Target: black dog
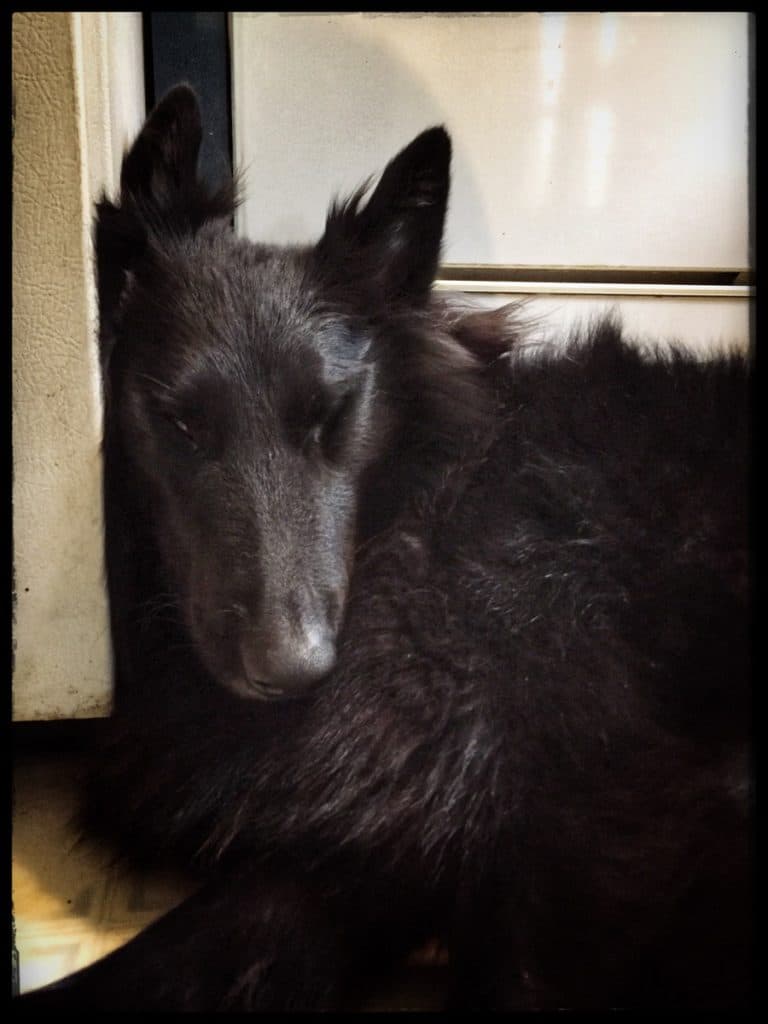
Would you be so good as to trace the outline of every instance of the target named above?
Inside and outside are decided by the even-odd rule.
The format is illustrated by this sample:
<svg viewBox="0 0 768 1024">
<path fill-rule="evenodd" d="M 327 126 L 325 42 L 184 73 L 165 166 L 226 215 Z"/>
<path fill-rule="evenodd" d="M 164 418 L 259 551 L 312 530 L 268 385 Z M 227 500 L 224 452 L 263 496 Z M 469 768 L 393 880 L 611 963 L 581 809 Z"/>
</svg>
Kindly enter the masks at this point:
<svg viewBox="0 0 768 1024">
<path fill-rule="evenodd" d="M 333 1009 L 352 1006 L 373 975 L 433 936 L 451 952 L 451 1008 L 736 1006 L 748 1003 L 750 982 L 749 570 L 747 520 L 748 368 L 737 355 L 699 362 L 672 348 L 643 356 L 610 321 L 559 345 L 525 351 L 510 311 L 461 313 L 431 299 L 448 196 L 450 141 L 441 127 L 425 131 L 389 164 L 367 203 L 362 192 L 331 209 L 324 236 L 314 248 L 273 248 L 239 240 L 230 228 L 235 188 L 212 193 L 196 177 L 200 114 L 192 91 L 179 86 L 158 105 L 124 161 L 119 202 L 98 205 L 97 243 L 105 398 L 105 506 L 117 702 L 113 734 L 87 791 L 85 821 L 136 858 L 178 856 L 207 874 L 199 892 L 111 957 L 21 1002 L 20 1006 L 153 1010 Z"/>
</svg>

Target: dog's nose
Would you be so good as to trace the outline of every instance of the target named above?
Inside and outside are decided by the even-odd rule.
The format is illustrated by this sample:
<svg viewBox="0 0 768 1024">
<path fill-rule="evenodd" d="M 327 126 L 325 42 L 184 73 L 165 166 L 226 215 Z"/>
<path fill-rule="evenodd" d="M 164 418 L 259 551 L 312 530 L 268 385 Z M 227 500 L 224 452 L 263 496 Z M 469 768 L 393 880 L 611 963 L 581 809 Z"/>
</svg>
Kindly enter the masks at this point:
<svg viewBox="0 0 768 1024">
<path fill-rule="evenodd" d="M 315 684 L 332 670 L 336 661 L 336 650 L 335 637 L 329 629 L 320 624 L 309 624 L 298 634 L 294 631 L 285 636 L 273 636 L 262 642 L 247 634 L 241 641 L 240 648 L 243 667 L 249 682 L 266 684 L 272 690 L 276 689 L 286 696 L 297 694 Z"/>
<path fill-rule="evenodd" d="M 289 641 L 274 648 L 268 649 L 268 661 L 273 684 L 289 689 L 300 689 L 315 683 L 330 672 L 336 662 L 336 651 L 335 640 L 328 630 L 319 625 L 314 625 L 307 628 L 301 641 Z"/>
</svg>

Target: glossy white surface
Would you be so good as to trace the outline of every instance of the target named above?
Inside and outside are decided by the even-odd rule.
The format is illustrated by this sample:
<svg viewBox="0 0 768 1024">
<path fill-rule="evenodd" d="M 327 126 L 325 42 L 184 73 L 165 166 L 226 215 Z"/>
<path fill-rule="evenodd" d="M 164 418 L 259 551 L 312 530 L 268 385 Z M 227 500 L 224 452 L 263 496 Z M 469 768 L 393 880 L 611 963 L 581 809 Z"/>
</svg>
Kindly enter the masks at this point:
<svg viewBox="0 0 768 1024">
<path fill-rule="evenodd" d="M 746 352 L 750 341 L 752 305 L 749 299 L 700 298 L 636 296 L 613 297 L 590 295 L 535 295 L 523 298 L 519 295 L 498 293 L 474 294 L 458 293 L 459 300 L 473 305 L 494 308 L 512 302 L 522 302 L 521 315 L 528 325 L 528 338 L 533 342 L 559 343 L 573 331 L 607 315 L 618 315 L 627 336 L 645 348 L 677 343 L 705 358 L 717 352 L 736 349 Z M 446 289 L 446 295 L 455 294 Z"/>
<path fill-rule="evenodd" d="M 529 265 L 725 268 L 748 267 L 747 150 L 748 15 L 744 12 L 409 14 L 292 14 L 235 12 L 232 16 L 233 98 L 236 163 L 246 170 L 247 198 L 238 215 L 242 233 L 269 242 L 305 242 L 321 233 L 330 194 L 351 191 L 426 126 L 445 123 L 454 138 L 453 186 L 444 257 L 447 262 Z"/>
</svg>

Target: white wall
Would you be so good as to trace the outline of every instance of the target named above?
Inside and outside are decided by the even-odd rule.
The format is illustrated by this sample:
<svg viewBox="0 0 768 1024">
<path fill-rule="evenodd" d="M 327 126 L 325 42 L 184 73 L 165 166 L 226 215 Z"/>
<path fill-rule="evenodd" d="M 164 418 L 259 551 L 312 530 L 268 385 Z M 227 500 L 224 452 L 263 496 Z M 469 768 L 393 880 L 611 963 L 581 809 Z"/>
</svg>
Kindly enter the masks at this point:
<svg viewBox="0 0 768 1024">
<path fill-rule="evenodd" d="M 579 284 L 578 269 L 739 271 L 750 267 L 748 188 L 749 17 L 745 12 L 412 14 L 235 12 L 232 16 L 234 162 L 245 171 L 245 200 L 237 214 L 241 233 L 265 242 L 306 242 L 321 235 L 330 197 L 351 192 L 423 128 L 445 123 L 453 138 L 452 188 L 443 258 L 445 267 L 471 266 L 482 279 L 466 286 L 485 304 L 533 295 L 529 309 L 549 333 L 609 308 L 619 308 L 630 333 L 681 340 L 698 349 L 749 341 L 750 289 L 738 287 Z M 562 286 L 536 280 L 536 268 L 568 267 L 570 282 Z M 531 268 L 526 284 L 503 276 L 505 268 Z M 453 290 L 462 286 L 446 279 L 440 286 Z"/>
<path fill-rule="evenodd" d="M 453 186 L 446 236 L 445 263 L 538 266 L 741 268 L 749 266 L 747 189 L 748 17 L 746 13 L 665 13 L 313 14 L 235 12 L 232 17 L 233 92 L 236 163 L 246 170 L 248 194 L 238 216 L 242 232 L 268 242 L 304 242 L 320 234 L 330 194 L 351 191 L 421 130 L 436 123 L 446 124 L 454 139 Z"/>
</svg>

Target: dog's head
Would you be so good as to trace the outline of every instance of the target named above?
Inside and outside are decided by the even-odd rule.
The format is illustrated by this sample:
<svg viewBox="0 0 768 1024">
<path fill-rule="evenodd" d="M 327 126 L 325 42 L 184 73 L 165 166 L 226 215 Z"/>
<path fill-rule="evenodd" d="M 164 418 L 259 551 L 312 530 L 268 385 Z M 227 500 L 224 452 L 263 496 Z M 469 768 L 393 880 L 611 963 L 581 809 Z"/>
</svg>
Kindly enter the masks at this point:
<svg viewBox="0 0 768 1024">
<path fill-rule="evenodd" d="M 197 161 L 202 132 L 195 93 L 180 85 L 157 105 L 123 162 L 118 201 L 102 200 L 97 209 L 96 244 L 108 436 L 116 437 L 141 485 L 135 499 L 146 502 L 170 583 L 188 631 L 214 678 L 243 697 L 296 693 L 331 670 L 345 605 L 361 481 L 387 442 L 393 418 L 384 372 L 386 328 L 426 304 L 438 260 L 449 186 L 450 141 L 441 127 L 422 133 L 388 165 L 367 203 L 361 194 L 331 208 L 324 237 L 313 247 L 263 247 L 237 238 L 230 227 L 236 194 L 231 184 L 214 193 L 197 178 Z"/>
</svg>

